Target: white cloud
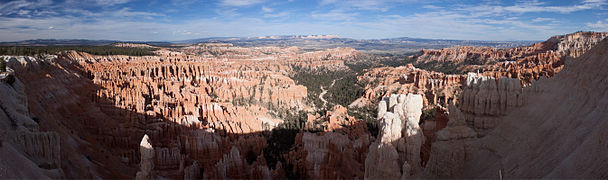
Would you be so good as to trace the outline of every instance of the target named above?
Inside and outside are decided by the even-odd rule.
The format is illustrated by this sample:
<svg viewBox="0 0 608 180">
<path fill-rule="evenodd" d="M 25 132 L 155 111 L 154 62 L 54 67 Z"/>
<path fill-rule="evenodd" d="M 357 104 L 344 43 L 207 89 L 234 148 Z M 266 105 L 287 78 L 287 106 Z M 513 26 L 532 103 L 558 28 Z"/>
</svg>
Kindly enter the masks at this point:
<svg viewBox="0 0 608 180">
<path fill-rule="evenodd" d="M 557 20 L 553 18 L 549 18 L 537 17 L 537 18 L 530 20 L 533 22 L 550 22 L 555 21 Z"/>
<path fill-rule="evenodd" d="M 517 19 L 486 20 L 472 17 L 465 14 L 453 12 L 427 12 L 407 16 L 395 15 L 381 16 L 374 20 L 365 22 L 353 21 L 337 23 L 331 20 L 315 19 L 316 20 L 291 22 L 267 20 L 255 18 L 236 17 L 229 19 L 205 18 L 184 22 L 128 21 L 115 18 L 107 18 L 96 21 L 83 21 L 75 17 L 50 18 L 38 19 L 0 17 L 0 22 L 3 26 L 0 30 L 0 41 L 9 41 L 42 38 L 70 39 L 75 38 L 127 40 L 173 40 L 225 36 L 223 37 L 246 36 L 252 37 L 270 35 L 319 34 L 335 34 L 343 37 L 362 38 L 366 39 L 377 38 L 401 37 L 405 36 L 427 38 L 462 39 L 495 40 L 539 40 L 552 35 L 576 31 L 576 29 L 562 29 L 549 25 L 536 25 Z M 325 16 L 320 15 L 316 18 L 328 18 Z M 349 15 L 338 19 L 348 19 Z"/>
<path fill-rule="evenodd" d="M 410 37 L 456 39 L 501 40 L 540 40 L 553 35 L 587 29 L 608 31 L 608 19 L 587 23 L 579 22 L 568 24 L 567 19 L 547 18 L 556 13 L 568 13 L 601 8 L 606 0 L 590 0 L 577 2 L 569 6 L 557 6 L 537 1 L 529 2 L 518 2 L 513 5 L 505 6 L 499 4 L 449 5 L 456 8 L 439 7 L 431 5 L 419 6 L 426 9 L 420 13 L 405 13 L 390 11 L 392 15 L 373 15 L 373 18 L 361 18 L 369 11 L 380 11 L 387 10 L 394 6 L 391 2 L 407 2 L 386 0 L 374 2 L 367 0 L 354 0 L 344 4 L 345 0 L 325 0 L 320 3 L 329 6 L 329 10 L 320 10 L 307 14 L 295 14 L 299 11 L 287 11 L 275 4 L 255 8 L 252 16 L 239 8 L 260 4 L 264 0 L 225 0 L 215 5 L 216 16 L 178 21 L 170 21 L 172 17 L 162 12 L 147 12 L 125 7 L 103 7 L 98 10 L 88 10 L 84 8 L 56 8 L 61 5 L 54 4 L 45 9 L 26 8 L 35 1 L 19 0 L 0 4 L 0 13 L 27 14 L 22 17 L 0 16 L 0 41 L 6 41 L 41 38 L 78 38 L 128 40 L 172 40 L 219 36 L 252 36 L 307 34 L 335 34 L 345 37 L 362 38 L 367 39 L 371 38 Z M 542 12 L 544 17 L 530 17 L 525 13 Z M 36 14 L 46 14 L 40 17 L 29 18 Z M 92 7 L 99 7 L 93 2 Z M 363 4 L 371 7 L 362 8 Z M 118 3 L 127 1 L 111 1 Z M 305 18 L 289 18 L 302 16 Z"/>
<path fill-rule="evenodd" d="M 443 7 L 432 5 L 424 5 L 423 8 L 430 9 L 442 9 Z"/>
<path fill-rule="evenodd" d="M 335 21 L 346 21 L 355 20 L 359 13 L 353 12 L 344 12 L 343 10 L 337 9 L 329 12 L 323 13 L 317 12 L 313 12 L 310 16 L 316 19 L 328 20 Z"/>
<path fill-rule="evenodd" d="M 174 30 L 173 35 L 179 34 L 180 35 L 190 36 L 195 35 L 201 35 L 201 33 L 188 31 L 184 30 L 177 30 L 179 31 L 175 31 Z M 157 33 L 152 32 L 155 34 Z"/>
<path fill-rule="evenodd" d="M 405 3 L 417 2 L 419 0 L 322 0 L 319 5 L 335 5 L 339 8 L 344 9 L 357 9 L 361 10 L 380 11 L 386 11 L 392 7 L 394 7 L 396 4 Z"/>
<path fill-rule="evenodd" d="M 235 11 L 237 11 L 237 9 L 232 8 L 234 9 L 219 9 L 215 10 L 216 14 L 220 15 L 218 16 L 221 17 L 235 17 L 241 15 Z"/>
<path fill-rule="evenodd" d="M 163 14 L 147 12 L 131 11 L 131 9 L 129 8 L 123 8 L 121 9 L 112 13 L 113 16 L 132 17 L 137 17 L 135 16 L 144 17 L 163 16 L 164 16 Z"/>
<path fill-rule="evenodd" d="M 585 25 L 589 30 L 600 31 L 608 31 L 608 19 L 604 20 L 598 20 L 597 22 L 593 23 L 585 23 Z"/>
<path fill-rule="evenodd" d="M 122 4 L 124 4 L 130 1 L 128 0 L 94 0 L 96 4 L 100 5 L 111 6 Z"/>
<path fill-rule="evenodd" d="M 278 13 L 271 14 L 273 13 L 264 14 L 264 17 L 267 18 L 273 18 L 284 17 L 289 15 L 289 12 L 285 12 L 286 11 Z"/>
<path fill-rule="evenodd" d="M 456 8 L 456 10 L 461 10 L 465 11 L 476 12 L 475 14 L 484 15 L 488 15 L 492 14 L 497 15 L 502 15 L 506 13 L 526 13 L 541 12 L 560 13 L 564 14 L 569 13 L 586 10 L 595 9 L 607 4 L 605 0 L 586 0 L 574 5 L 564 6 L 548 6 L 541 2 L 536 1 L 526 2 L 520 2 L 510 6 L 490 5 L 485 4 L 483 5 L 473 5 L 465 6 L 461 8 Z"/>
<path fill-rule="evenodd" d="M 248 6 L 261 3 L 265 1 L 263 0 L 221 0 L 221 3 L 219 4 L 226 6 Z"/>
<path fill-rule="evenodd" d="M 33 1 L 27 0 L 19 0 L 15 1 L 12 1 L 4 3 L 0 3 L 0 15 L 9 15 L 14 14 L 22 16 L 30 15 L 30 12 L 37 12 L 32 10 L 34 10 L 34 9 L 50 5 L 52 2 L 49 0 L 37 0 Z"/>
<path fill-rule="evenodd" d="M 266 13 L 270 13 L 273 12 L 273 9 L 265 6 L 262 7 L 262 12 Z"/>
<path fill-rule="evenodd" d="M 177 6 L 185 6 L 190 5 L 198 1 L 196 0 L 171 0 L 171 4 Z"/>
</svg>

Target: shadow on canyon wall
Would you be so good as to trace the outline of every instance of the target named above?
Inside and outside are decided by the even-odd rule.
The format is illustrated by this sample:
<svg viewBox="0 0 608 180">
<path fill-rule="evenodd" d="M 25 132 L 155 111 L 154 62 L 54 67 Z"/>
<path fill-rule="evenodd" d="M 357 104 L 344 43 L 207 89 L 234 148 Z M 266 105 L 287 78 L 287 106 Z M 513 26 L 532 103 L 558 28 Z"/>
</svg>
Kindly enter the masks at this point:
<svg viewBox="0 0 608 180">
<path fill-rule="evenodd" d="M 144 134 L 148 135 L 156 152 L 154 172 L 161 176 L 171 178 L 183 178 L 185 173 L 194 174 L 201 178 L 203 173 L 209 178 L 263 178 L 264 171 L 259 168 L 268 168 L 273 178 L 307 178 L 307 174 L 311 167 L 298 167 L 306 157 L 306 152 L 296 154 L 303 146 L 301 140 L 304 130 L 279 128 L 273 130 L 241 134 L 230 133 L 219 129 L 212 132 L 203 130 L 198 127 L 180 124 L 161 116 L 139 113 L 132 109 L 124 109 L 116 107 L 112 99 L 98 97 L 95 92 L 103 87 L 92 83 L 93 75 L 85 70 L 81 65 L 66 58 L 61 57 L 48 61 L 10 62 L 9 66 L 16 70 L 16 75 L 25 85 L 31 117 L 39 120 L 41 130 L 59 132 L 61 139 L 61 162 L 66 178 L 133 178 L 138 170 L 140 160 L 139 147 Z M 359 156 L 355 162 L 346 158 L 334 158 L 334 173 L 339 172 L 336 177 L 355 178 L 363 176 L 367 146 L 360 148 L 363 152 L 353 152 Z M 360 121 L 333 131 L 345 135 L 354 127 L 367 128 L 365 121 Z M 241 158 L 229 157 L 235 146 Z M 332 159 L 330 152 L 323 161 Z M 245 164 L 233 163 L 244 160 Z M 206 120 L 200 119 L 204 124 Z"/>
</svg>

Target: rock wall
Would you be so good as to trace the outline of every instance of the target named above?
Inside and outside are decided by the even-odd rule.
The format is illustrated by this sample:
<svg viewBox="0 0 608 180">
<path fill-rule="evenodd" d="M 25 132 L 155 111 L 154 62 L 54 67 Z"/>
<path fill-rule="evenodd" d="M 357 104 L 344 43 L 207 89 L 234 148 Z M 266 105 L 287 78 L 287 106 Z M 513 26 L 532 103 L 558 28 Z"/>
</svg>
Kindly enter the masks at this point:
<svg viewBox="0 0 608 180">
<path fill-rule="evenodd" d="M 504 178 L 593 178 L 604 177 L 608 175 L 604 170 L 608 167 L 605 162 L 608 158 L 605 154 L 607 144 L 604 140 L 608 135 L 604 130 L 608 125 L 605 120 L 608 116 L 606 74 L 603 67 L 607 65 L 608 60 L 605 55 L 608 48 L 608 40 L 603 40 L 601 43 L 577 59 L 568 62 L 563 70 L 553 78 L 537 80 L 523 90 L 523 105 L 505 103 L 496 110 L 484 106 L 473 108 L 465 108 L 467 112 L 450 106 L 450 120 L 447 128 L 437 133 L 437 142 L 433 144 L 429 162 L 425 168 L 425 178 L 499 178 L 499 174 Z M 491 114 L 500 114 L 493 129 L 483 137 L 475 136 L 476 132 L 467 121 L 467 115 L 480 116 Z M 476 111 L 483 114 L 469 114 Z M 499 110 L 504 107 L 507 111 Z"/>
<path fill-rule="evenodd" d="M 469 143 L 477 137 L 477 132 L 468 126 L 465 119 L 465 115 L 455 106 L 452 103 L 449 107 L 449 120 L 446 128 L 436 132 L 436 141 L 432 144 L 430 152 L 429 159 L 424 168 L 424 178 L 450 178 L 457 177 L 459 170 L 463 167 L 463 162 L 467 160 L 467 148 L 470 148 Z"/>
<path fill-rule="evenodd" d="M 24 84 L 17 78 L 14 69 L 9 68 L 7 72 L 0 73 L 0 157 L 0 178 L 6 179 L 19 178 L 59 178 L 66 177 L 61 168 L 60 145 L 60 140 L 58 134 L 52 131 L 41 131 L 37 120 L 30 115 Z M 9 64 L 19 60 L 16 58 L 6 58 Z M 1 57 L 0 61 L 4 61 L 5 57 Z M 12 78 L 12 80 L 7 79 Z"/>
<path fill-rule="evenodd" d="M 420 151 L 421 147 L 424 142 L 424 137 L 421 129 L 418 124 L 422 111 L 422 96 L 413 94 L 403 95 L 392 94 L 379 103 L 378 108 L 379 132 L 378 139 L 369 147 L 369 151 L 365 161 L 365 179 L 387 179 L 410 178 L 422 178 L 422 173 Z"/>
<path fill-rule="evenodd" d="M 526 98 L 520 80 L 512 78 L 503 77 L 496 79 L 492 77 L 488 77 L 474 73 L 469 73 L 459 102 L 460 109 L 464 114 L 465 121 L 483 134 L 488 130 L 490 130 L 496 126 L 499 117 L 506 115 L 511 109 L 523 106 L 525 103 Z"/>
<path fill-rule="evenodd" d="M 466 79 L 466 76 L 460 75 L 448 75 L 441 73 L 428 71 L 416 68 L 411 64 L 395 68 L 391 67 L 374 68 L 357 77 L 359 81 L 366 82 L 369 84 L 365 87 L 365 95 L 353 102 L 349 107 L 362 107 L 368 105 L 378 99 L 388 96 L 393 93 L 398 93 L 402 94 L 413 93 L 423 95 L 423 102 L 425 106 L 440 104 L 445 104 L 456 99 L 462 85 Z"/>
<path fill-rule="evenodd" d="M 577 32 L 575 33 L 552 37 L 546 41 L 529 46 L 520 47 L 508 49 L 500 49 L 485 47 L 458 47 L 446 48 L 439 50 L 422 50 L 419 54 L 414 57 L 419 64 L 435 64 L 439 66 L 446 63 L 455 64 L 458 70 L 465 72 L 481 71 L 488 75 L 498 78 L 504 76 L 521 79 L 527 82 L 538 79 L 542 76 L 552 77 L 563 68 L 564 61 L 569 57 L 575 58 L 583 54 L 608 36 L 608 33 L 602 32 Z"/>
<path fill-rule="evenodd" d="M 15 135 L 10 135 L 13 137 L 12 142 L 27 155 L 37 163 L 41 167 L 48 169 L 53 169 L 60 168 L 61 164 L 59 136 L 56 132 L 39 132 L 17 131 Z"/>
<path fill-rule="evenodd" d="M 475 73 L 469 73 L 465 82 L 462 88 L 463 90 L 457 103 L 458 107 L 453 104 L 448 105 L 449 119 L 446 128 L 440 130 L 435 133 L 434 137 L 436 141 L 431 145 L 431 149 L 429 153 L 430 158 L 425 167 L 425 177 L 442 177 L 444 178 L 457 176 L 460 168 L 462 168 L 462 162 L 466 160 L 467 155 L 466 149 L 470 147 L 471 141 L 484 136 L 491 132 L 503 119 L 507 115 L 514 109 L 524 106 L 528 98 L 526 96 L 532 95 L 539 91 L 534 88 L 529 87 L 525 90 L 519 79 L 509 78 L 504 77 L 497 79 L 479 74 Z"/>
</svg>

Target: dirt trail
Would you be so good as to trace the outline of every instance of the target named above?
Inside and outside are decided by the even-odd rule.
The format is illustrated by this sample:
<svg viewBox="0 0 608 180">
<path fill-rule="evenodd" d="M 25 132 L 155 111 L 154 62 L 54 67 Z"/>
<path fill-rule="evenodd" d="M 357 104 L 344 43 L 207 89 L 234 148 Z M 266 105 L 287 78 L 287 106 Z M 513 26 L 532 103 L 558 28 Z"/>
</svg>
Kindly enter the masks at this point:
<svg viewBox="0 0 608 180">
<path fill-rule="evenodd" d="M 323 91 L 319 94 L 319 98 L 322 102 L 323 100 L 323 107 L 326 107 L 327 102 L 323 97 L 327 92 L 327 90 L 322 87 L 324 86 L 320 86 L 320 89 Z M 335 81 L 338 79 L 334 79 L 332 82 L 332 83 L 329 88 L 333 87 L 335 83 Z"/>
</svg>

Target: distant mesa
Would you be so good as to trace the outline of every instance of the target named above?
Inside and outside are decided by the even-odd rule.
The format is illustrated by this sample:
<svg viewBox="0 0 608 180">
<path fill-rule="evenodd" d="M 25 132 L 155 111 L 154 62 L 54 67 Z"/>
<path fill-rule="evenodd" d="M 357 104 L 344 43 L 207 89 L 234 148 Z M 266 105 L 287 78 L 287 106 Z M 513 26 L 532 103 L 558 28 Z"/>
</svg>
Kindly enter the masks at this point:
<svg viewBox="0 0 608 180">
<path fill-rule="evenodd" d="M 142 43 L 112 43 L 111 46 L 122 47 L 126 47 L 143 48 L 152 48 L 154 47 L 148 44 Z"/>
<path fill-rule="evenodd" d="M 197 43 L 196 46 L 214 47 L 233 47 L 234 45 L 230 43 Z"/>
</svg>

